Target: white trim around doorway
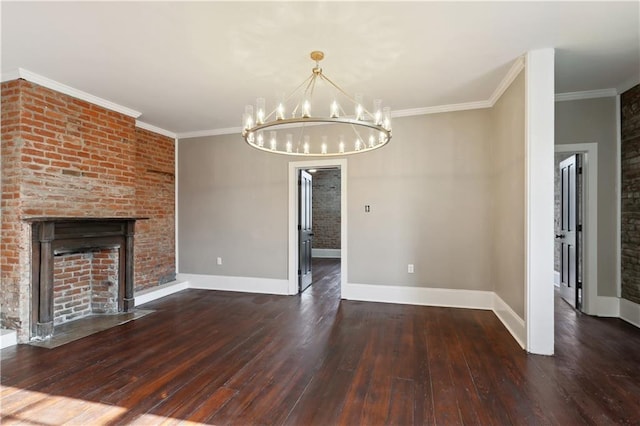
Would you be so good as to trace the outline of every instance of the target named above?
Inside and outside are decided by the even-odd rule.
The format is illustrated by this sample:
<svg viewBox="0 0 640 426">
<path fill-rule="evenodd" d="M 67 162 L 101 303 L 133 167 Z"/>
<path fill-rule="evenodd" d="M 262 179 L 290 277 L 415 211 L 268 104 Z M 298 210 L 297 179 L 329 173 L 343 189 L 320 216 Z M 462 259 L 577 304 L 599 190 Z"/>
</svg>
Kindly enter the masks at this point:
<svg viewBox="0 0 640 426">
<path fill-rule="evenodd" d="M 339 168 L 341 172 L 341 284 L 341 295 L 345 294 L 345 290 L 347 281 L 348 265 L 347 222 L 347 159 L 332 159 L 328 160 L 318 160 L 289 162 L 288 181 L 289 189 L 288 202 L 288 294 L 293 295 L 298 293 L 298 280 L 297 267 L 298 259 L 297 210 L 298 202 L 297 179 L 298 170 L 302 169 L 317 168 Z"/>
<path fill-rule="evenodd" d="M 597 205 L 598 201 L 598 143 L 579 143 L 577 144 L 555 144 L 555 153 L 579 153 L 584 154 L 583 158 L 584 211 L 583 232 L 583 281 L 584 297 L 582 309 L 586 314 L 597 315 L 598 311 L 598 235 L 597 231 L 598 215 Z"/>
</svg>

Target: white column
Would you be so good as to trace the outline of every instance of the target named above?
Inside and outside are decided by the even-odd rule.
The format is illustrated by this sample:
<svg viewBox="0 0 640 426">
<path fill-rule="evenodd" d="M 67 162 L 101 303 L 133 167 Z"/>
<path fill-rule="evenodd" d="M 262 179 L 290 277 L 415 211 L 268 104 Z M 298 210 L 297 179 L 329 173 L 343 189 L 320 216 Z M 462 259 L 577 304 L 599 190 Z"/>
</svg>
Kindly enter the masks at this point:
<svg viewBox="0 0 640 426">
<path fill-rule="evenodd" d="M 554 252 L 553 221 L 554 182 L 554 48 L 546 48 L 528 52 L 526 56 L 526 86 L 525 185 L 525 318 L 527 334 L 527 351 L 535 354 L 552 355 L 554 351 Z"/>
</svg>

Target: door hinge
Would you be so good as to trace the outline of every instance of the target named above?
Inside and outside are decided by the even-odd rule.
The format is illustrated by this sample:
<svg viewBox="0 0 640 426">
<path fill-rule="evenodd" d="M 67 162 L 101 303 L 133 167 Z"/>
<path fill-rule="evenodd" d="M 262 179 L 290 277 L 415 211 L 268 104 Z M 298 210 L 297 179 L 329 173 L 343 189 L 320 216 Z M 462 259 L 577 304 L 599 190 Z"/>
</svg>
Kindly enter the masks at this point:
<svg viewBox="0 0 640 426">
<path fill-rule="evenodd" d="M 580 281 L 577 282 L 577 287 L 578 289 L 582 289 L 582 282 Z"/>
<path fill-rule="evenodd" d="M 301 275 L 302 273 L 300 269 L 298 269 L 298 275 Z"/>
<path fill-rule="evenodd" d="M 300 231 L 302 229 L 300 224 L 298 224 L 298 228 L 296 228 Z"/>
<path fill-rule="evenodd" d="M 577 231 L 582 232 L 582 224 L 578 224 L 580 225 L 577 225 Z"/>
<path fill-rule="evenodd" d="M 579 167 L 578 168 L 578 174 L 582 174 L 583 172 L 583 167 L 581 166 Z"/>
</svg>

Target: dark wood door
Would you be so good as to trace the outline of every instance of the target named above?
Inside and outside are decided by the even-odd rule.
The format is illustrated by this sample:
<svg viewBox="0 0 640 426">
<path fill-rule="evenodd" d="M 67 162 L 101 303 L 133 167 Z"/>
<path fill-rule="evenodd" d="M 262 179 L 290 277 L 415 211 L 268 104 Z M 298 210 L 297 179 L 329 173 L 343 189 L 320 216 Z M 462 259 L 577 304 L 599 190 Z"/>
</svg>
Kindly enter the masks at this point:
<svg viewBox="0 0 640 426">
<path fill-rule="evenodd" d="M 300 170 L 298 183 L 299 189 L 299 209 L 298 225 L 299 235 L 299 291 L 302 292 L 312 283 L 312 241 L 313 237 L 312 224 L 312 175 L 303 170 Z"/>
<path fill-rule="evenodd" d="M 560 284 L 561 296 L 570 304 L 580 310 L 579 279 L 578 273 L 579 263 L 578 259 L 579 253 L 579 245 L 578 232 L 580 228 L 579 219 L 579 200 L 578 185 L 580 165 L 580 154 L 574 154 L 561 162 L 559 167 L 561 183 L 560 192 L 560 228 L 556 232 L 555 238 L 560 247 Z"/>
</svg>

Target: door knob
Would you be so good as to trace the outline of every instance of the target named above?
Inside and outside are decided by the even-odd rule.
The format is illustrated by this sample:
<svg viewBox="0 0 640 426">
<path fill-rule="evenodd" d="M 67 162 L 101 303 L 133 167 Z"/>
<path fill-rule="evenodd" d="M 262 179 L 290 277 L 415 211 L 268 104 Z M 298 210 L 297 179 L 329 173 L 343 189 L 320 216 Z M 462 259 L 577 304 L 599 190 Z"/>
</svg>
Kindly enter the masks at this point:
<svg viewBox="0 0 640 426">
<path fill-rule="evenodd" d="M 564 239 L 565 237 L 565 235 L 561 234 L 557 234 L 556 233 L 555 238 L 560 239 Z"/>
</svg>

